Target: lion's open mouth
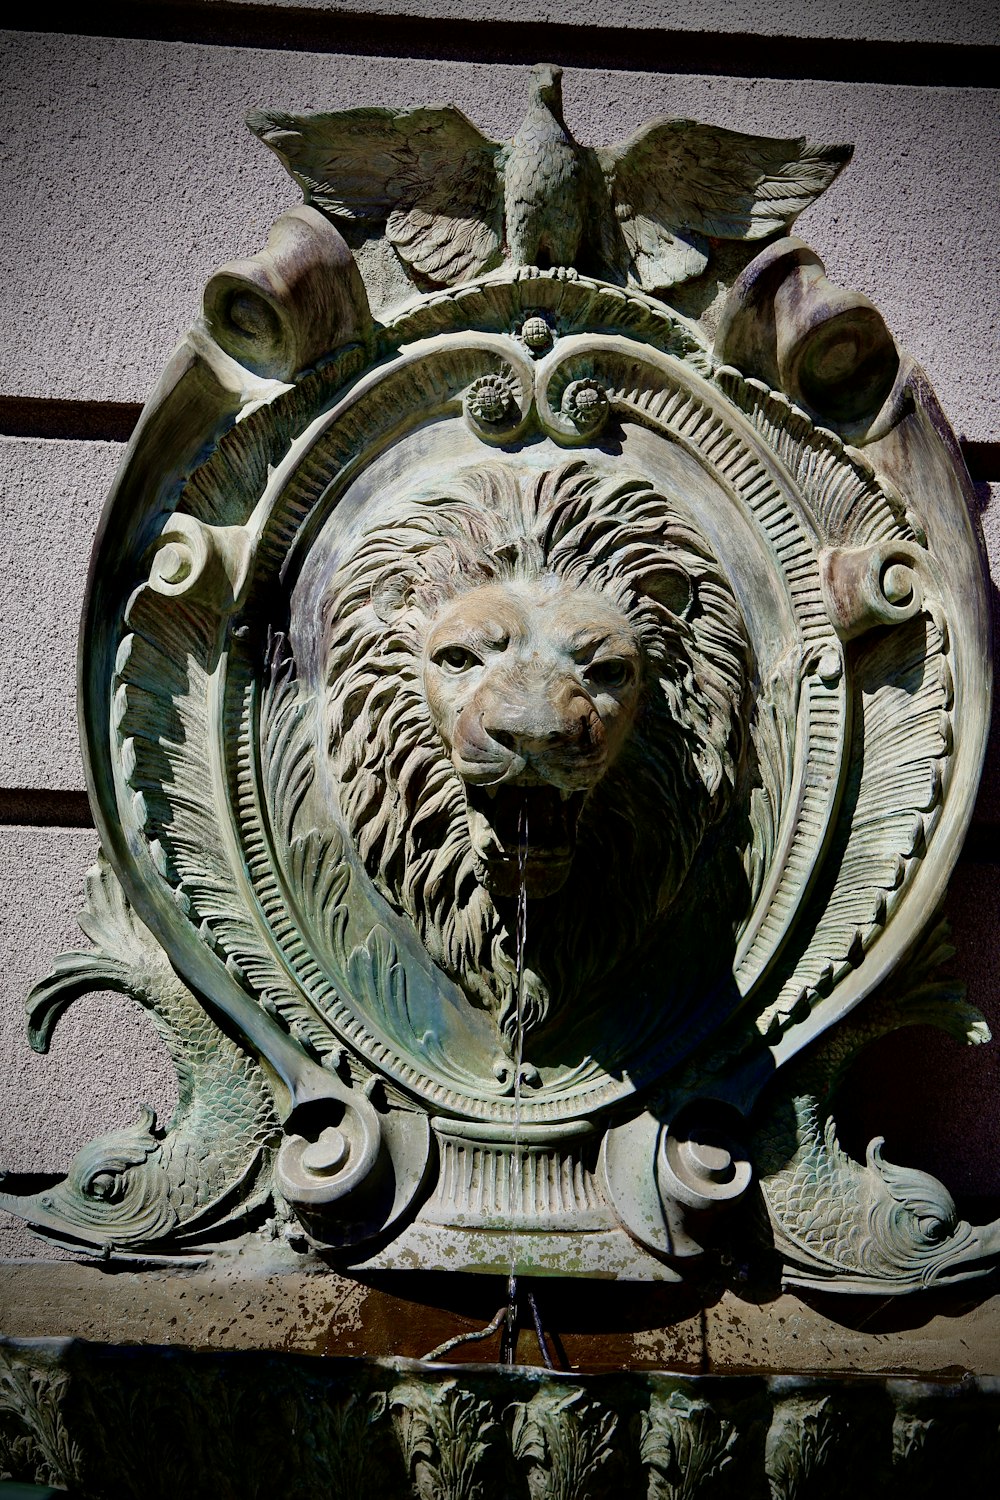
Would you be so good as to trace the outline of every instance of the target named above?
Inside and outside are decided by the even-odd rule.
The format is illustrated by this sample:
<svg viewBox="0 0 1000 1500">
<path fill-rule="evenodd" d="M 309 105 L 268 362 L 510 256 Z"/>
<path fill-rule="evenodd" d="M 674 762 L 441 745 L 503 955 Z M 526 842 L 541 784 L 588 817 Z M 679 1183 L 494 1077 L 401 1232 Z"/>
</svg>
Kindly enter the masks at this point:
<svg viewBox="0 0 1000 1500">
<path fill-rule="evenodd" d="M 515 895 L 523 878 L 528 896 L 537 897 L 553 893 L 564 883 L 575 851 L 579 818 L 587 795 L 587 790 L 564 792 L 549 783 L 517 782 L 488 786 L 466 784 L 469 830 L 484 884 L 496 895 Z"/>
</svg>

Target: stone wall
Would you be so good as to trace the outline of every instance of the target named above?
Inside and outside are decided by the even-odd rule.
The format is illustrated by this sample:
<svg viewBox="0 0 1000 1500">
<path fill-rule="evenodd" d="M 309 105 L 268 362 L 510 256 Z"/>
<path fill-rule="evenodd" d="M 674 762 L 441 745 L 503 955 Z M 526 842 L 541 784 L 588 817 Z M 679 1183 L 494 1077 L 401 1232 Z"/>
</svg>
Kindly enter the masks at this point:
<svg viewBox="0 0 1000 1500">
<path fill-rule="evenodd" d="M 474 22 L 459 0 L 370 0 L 365 14 L 336 0 L 265 0 L 241 6 L 192 2 L 89 6 L 86 36 L 50 29 L 2 34 L 4 296 L 0 305 L 0 477 L 5 530 L 0 607 L 4 691 L 0 704 L 0 927 L 4 956 L 0 985 L 0 1166 L 62 1170 L 84 1139 L 133 1118 L 140 1099 L 169 1113 L 175 1085 L 164 1052 L 140 1013 L 121 999 L 94 997 L 73 1009 L 45 1060 L 26 1049 L 23 996 L 59 950 L 72 945 L 83 872 L 96 853 L 75 726 L 75 642 L 89 553 L 104 497 L 135 418 L 176 340 L 198 312 L 202 285 L 219 264 L 257 250 L 274 218 L 297 197 L 278 163 L 242 125 L 251 106 L 296 110 L 451 100 L 496 138 L 512 133 L 523 109 L 525 64 L 543 57 L 565 63 L 566 121 L 582 141 L 613 142 L 658 113 L 692 116 L 745 131 L 856 143 L 854 162 L 797 229 L 825 258 L 831 277 L 872 297 L 900 342 L 924 364 L 963 445 L 976 487 L 995 578 L 1000 571 L 1000 422 L 1000 240 L 997 218 L 1000 29 L 990 4 L 759 3 L 748 35 L 745 9 L 725 0 L 632 1 L 483 0 Z M 843 1121 L 851 1146 L 884 1133 L 887 1156 L 937 1172 L 978 1218 L 1000 1194 L 1000 1045 L 972 1052 L 922 1029 L 882 1042 L 859 1066 Z M 1000 1031 L 1000 851 L 1000 729 L 994 735 L 975 822 L 949 906 L 969 995 Z M 13 1225 L 3 1225 L 0 1252 L 35 1257 L 51 1254 Z"/>
</svg>

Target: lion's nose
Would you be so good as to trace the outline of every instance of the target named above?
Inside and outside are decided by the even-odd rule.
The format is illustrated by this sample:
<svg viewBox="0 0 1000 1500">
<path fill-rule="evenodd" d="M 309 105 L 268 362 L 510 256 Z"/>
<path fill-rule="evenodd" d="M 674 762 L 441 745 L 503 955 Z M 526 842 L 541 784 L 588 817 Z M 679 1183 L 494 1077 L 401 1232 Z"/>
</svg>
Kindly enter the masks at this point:
<svg viewBox="0 0 1000 1500">
<path fill-rule="evenodd" d="M 511 752 L 526 757 L 571 747 L 586 753 L 597 748 L 593 709 L 589 701 L 577 693 L 557 693 L 546 697 L 545 701 L 529 701 L 517 695 L 496 696 L 487 706 L 482 721 L 485 732 L 495 741 Z"/>
<path fill-rule="evenodd" d="M 534 727 L 516 727 L 508 723 L 499 726 L 494 725 L 488 726 L 488 732 L 494 740 L 508 750 L 521 755 L 528 755 L 541 753 L 578 740 L 581 736 L 568 734 L 562 727 L 547 730 Z"/>
</svg>

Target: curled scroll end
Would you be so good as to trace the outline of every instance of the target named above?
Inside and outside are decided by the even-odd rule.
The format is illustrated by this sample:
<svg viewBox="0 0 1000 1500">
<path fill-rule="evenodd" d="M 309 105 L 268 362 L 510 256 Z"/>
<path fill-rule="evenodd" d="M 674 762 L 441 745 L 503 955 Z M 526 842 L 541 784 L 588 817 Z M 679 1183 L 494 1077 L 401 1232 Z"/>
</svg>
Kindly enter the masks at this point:
<svg viewBox="0 0 1000 1500">
<path fill-rule="evenodd" d="M 377 1121 L 369 1120 L 365 1112 L 346 1109 L 337 1125 L 327 1124 L 311 1129 L 304 1123 L 301 1130 L 291 1128 L 279 1152 L 275 1167 L 276 1183 L 283 1195 L 294 1207 L 309 1210 L 326 1207 L 347 1198 L 363 1184 L 375 1166 L 381 1142 Z"/>
<path fill-rule="evenodd" d="M 477 378 L 466 390 L 463 400 L 465 418 L 472 431 L 482 440 L 491 444 L 504 444 L 512 441 L 523 431 L 526 407 L 530 404 L 530 392 L 525 392 L 512 367 L 502 367 Z"/>
<path fill-rule="evenodd" d="M 905 413 L 909 406 L 908 385 L 912 362 L 901 354 L 880 313 L 864 295 L 835 285 L 826 277 L 822 260 L 803 242 L 790 235 L 765 249 L 736 279 L 723 308 L 714 348 L 720 360 L 782 392 L 819 423 L 857 445 L 884 435 Z"/>
<path fill-rule="evenodd" d="M 738 1137 L 735 1112 L 711 1100 L 690 1102 L 661 1135 L 657 1166 L 657 1175 L 661 1196 L 685 1208 L 690 1215 L 705 1215 L 740 1199 L 748 1189 L 752 1178 L 752 1167 L 746 1151 Z"/>
<path fill-rule="evenodd" d="M 741 1140 L 743 1120 L 736 1110 L 714 1099 L 689 1100 L 667 1125 L 647 1113 L 608 1132 L 601 1152 L 605 1186 L 619 1220 L 639 1242 L 675 1260 L 701 1256 L 716 1234 L 720 1218 L 744 1197 L 753 1179 L 753 1166 Z"/>
<path fill-rule="evenodd" d="M 205 289 L 203 303 L 205 319 L 213 339 L 226 353 L 257 375 L 284 381 L 350 342 L 367 342 L 371 332 L 371 314 L 360 272 L 344 239 L 323 214 L 303 203 L 280 217 L 272 228 L 265 248 L 255 256 L 225 265 L 211 278 Z"/>
<path fill-rule="evenodd" d="M 430 1122 L 426 1116 L 390 1106 L 383 1098 L 378 1106 L 368 1090 L 347 1101 L 336 1123 L 329 1123 L 335 1099 L 316 1099 L 295 1109 L 285 1125 L 286 1137 L 275 1163 L 275 1185 L 297 1215 L 316 1246 L 336 1251 L 377 1237 L 409 1213 L 423 1189 L 432 1157 Z"/>
<path fill-rule="evenodd" d="M 600 380 L 590 375 L 578 375 L 572 351 L 566 360 L 561 359 L 558 350 L 545 361 L 535 389 L 540 425 L 563 447 L 585 446 L 597 440 L 607 423 L 613 409 L 608 390 Z"/>
<path fill-rule="evenodd" d="M 894 541 L 863 548 L 827 548 L 820 555 L 821 584 L 831 621 L 842 640 L 849 640 L 879 626 L 901 624 L 913 618 L 923 606 L 923 591 L 921 580 L 924 564 L 920 549 L 905 542 Z"/>
<path fill-rule="evenodd" d="M 240 600 L 253 556 L 253 539 L 245 527 L 209 525 L 187 514 L 174 513 L 165 524 L 158 540 L 150 568 L 149 584 L 154 591 L 168 598 L 197 593 L 208 597 L 223 610 L 234 607 Z"/>
</svg>

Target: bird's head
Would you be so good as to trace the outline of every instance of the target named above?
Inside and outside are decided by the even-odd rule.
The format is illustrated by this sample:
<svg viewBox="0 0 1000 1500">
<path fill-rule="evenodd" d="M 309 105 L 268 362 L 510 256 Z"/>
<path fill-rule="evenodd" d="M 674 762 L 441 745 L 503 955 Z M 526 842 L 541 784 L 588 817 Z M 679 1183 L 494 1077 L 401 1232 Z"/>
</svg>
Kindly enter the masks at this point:
<svg viewBox="0 0 1000 1500">
<path fill-rule="evenodd" d="M 532 86 L 535 96 L 554 113 L 558 115 L 562 108 L 562 68 L 544 63 L 535 66 L 532 70 Z"/>
</svg>

